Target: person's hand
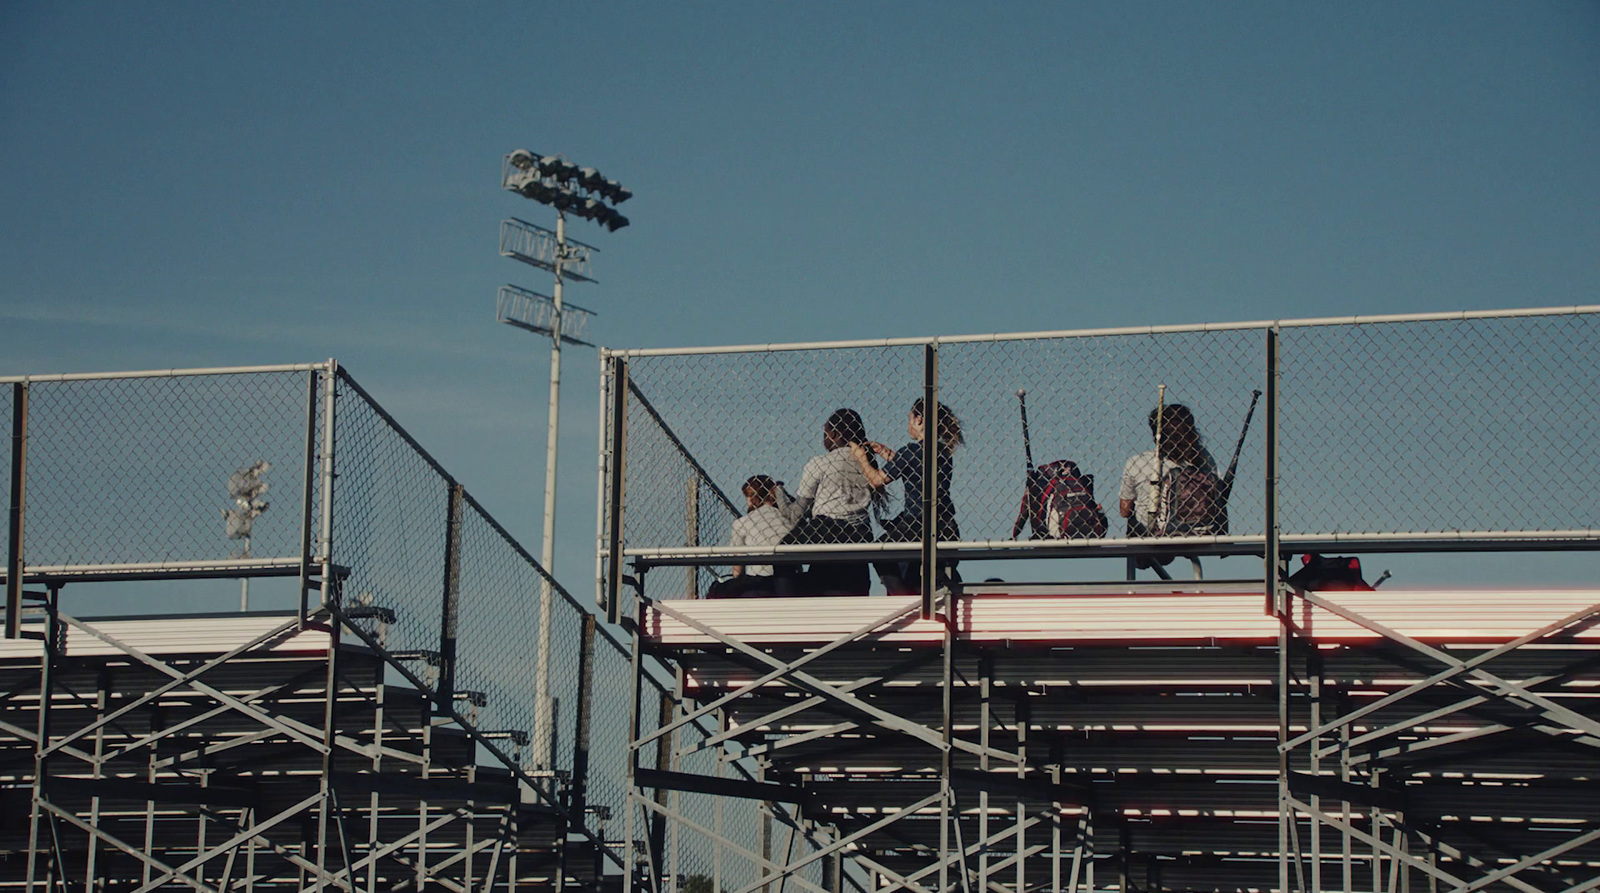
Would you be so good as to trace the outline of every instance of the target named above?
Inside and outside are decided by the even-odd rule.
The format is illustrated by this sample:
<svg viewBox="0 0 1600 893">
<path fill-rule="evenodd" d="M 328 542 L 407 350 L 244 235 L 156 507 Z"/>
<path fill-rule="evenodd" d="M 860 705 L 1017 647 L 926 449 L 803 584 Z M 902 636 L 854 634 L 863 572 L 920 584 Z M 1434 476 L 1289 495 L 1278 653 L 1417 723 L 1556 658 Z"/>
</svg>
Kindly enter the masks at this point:
<svg viewBox="0 0 1600 893">
<path fill-rule="evenodd" d="M 867 465 L 867 450 L 860 442 L 852 442 L 850 446 L 851 455 L 859 465 Z"/>
<path fill-rule="evenodd" d="M 876 442 L 869 442 L 870 446 L 875 453 L 886 460 L 892 461 L 895 455 L 895 450 L 882 443 Z"/>
</svg>

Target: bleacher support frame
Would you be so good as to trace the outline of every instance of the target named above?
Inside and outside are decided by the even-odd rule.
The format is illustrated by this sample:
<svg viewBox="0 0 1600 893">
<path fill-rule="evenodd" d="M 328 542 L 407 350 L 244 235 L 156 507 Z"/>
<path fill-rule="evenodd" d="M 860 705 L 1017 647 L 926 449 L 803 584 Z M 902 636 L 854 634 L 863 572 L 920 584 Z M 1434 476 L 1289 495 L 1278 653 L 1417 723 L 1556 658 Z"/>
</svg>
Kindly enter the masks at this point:
<svg viewBox="0 0 1600 893">
<path fill-rule="evenodd" d="M 1467 389 L 1487 379 L 1514 394 L 1544 338 L 1582 380 L 1600 355 L 1600 306 L 920 339 L 603 351 L 598 601 L 636 626 L 636 667 L 653 656 L 678 669 L 658 720 L 641 670 L 631 736 L 629 819 L 653 830 L 637 840 L 631 887 L 671 893 L 693 882 L 686 865 L 716 865 L 712 886 L 735 893 L 845 890 L 1364 890 L 1600 890 L 1600 814 L 1584 811 L 1600 761 L 1600 714 L 1584 701 L 1600 666 L 1600 594 L 1522 595 L 1530 609 L 1503 617 L 1493 601 L 1463 597 L 1460 629 L 1415 594 L 1416 616 L 1382 614 L 1339 591 L 1290 584 L 1290 558 L 1298 554 L 1600 550 L 1600 480 L 1586 470 L 1540 479 L 1495 478 L 1510 504 L 1560 480 L 1571 513 L 1477 516 L 1470 500 L 1440 501 L 1436 525 L 1424 525 L 1361 480 L 1306 483 L 1318 439 L 1341 432 L 1306 427 L 1321 376 L 1342 384 L 1365 373 L 1363 406 L 1445 409 L 1449 384 L 1403 378 L 1447 366 Z M 740 456 L 738 434 L 762 428 L 787 397 L 824 391 L 816 407 L 883 399 L 897 408 L 912 379 L 833 393 L 815 384 L 908 366 L 906 350 L 921 349 L 926 400 L 942 399 L 940 349 L 963 348 L 963 375 L 986 369 L 970 352 L 1018 344 L 1017 353 L 1105 356 L 1110 380 L 1118 347 L 1177 339 L 1192 347 L 1213 333 L 1260 335 L 1260 379 L 1225 383 L 1264 390 L 1264 443 L 1246 466 L 1259 494 L 1232 508 L 1246 533 L 1198 538 L 1009 541 L 970 535 L 961 541 L 757 548 L 719 546 L 739 476 L 799 460 Z M 1049 643 L 984 637 L 978 613 L 986 598 L 1022 597 L 1000 584 L 936 590 L 928 574 L 920 598 L 813 624 L 778 606 L 683 602 L 674 570 L 778 561 L 926 560 L 930 555 L 975 560 L 1252 555 L 1263 561 L 1254 602 L 1263 625 L 1211 645 L 1129 631 L 1121 641 L 1074 635 Z M 1170 813 L 1126 806 L 1116 784 L 1093 783 L 1059 753 L 1061 734 L 1029 716 L 1033 707 L 1057 711 L 1071 680 L 1026 681 L 1027 648 L 1113 656 L 1118 648 L 1183 646 L 1226 660 L 1271 658 L 1271 673 L 1214 702 L 1262 719 L 1225 743 L 1263 784 L 1191 795 L 1169 767 Z M 1534 437 L 1553 456 L 1583 454 L 1600 400 L 1566 391 L 1558 398 L 1528 393 L 1525 406 L 1496 405 L 1487 455 Z M 1140 849 L 1145 826 L 1181 825 L 1188 814 L 1227 816 L 1187 855 Z M 731 812 L 785 822 L 810 848 L 774 854 L 765 831 L 756 845 L 703 819 Z M 1454 428 L 1404 431 L 1409 447 L 1452 474 Z M 1151 592 L 1140 582 L 1058 586 L 1062 609 L 1078 595 L 1135 598 Z M 1174 582 L 1166 590 L 1200 598 L 1237 598 L 1238 585 Z M 1528 746 L 1553 756 L 1541 778 L 1513 757 Z M 892 767 L 844 770 L 850 751 Z M 677 503 L 659 490 L 687 478 L 689 492 Z M 1393 354 L 1397 343 L 1441 352 L 1420 358 Z M 862 779 L 898 780 L 900 800 L 880 801 L 888 785 Z M 846 610 L 839 599 L 812 601 L 818 614 Z M 994 704 L 1001 688 L 1014 705 L 1008 716 Z M 1000 369 L 989 391 L 1011 394 Z M 745 772 L 737 783 L 721 778 L 730 764 Z M 891 679 L 924 697 L 895 696 Z M 919 494 L 930 531 L 931 494 Z M 717 404 L 733 388 L 744 403 Z"/>
</svg>

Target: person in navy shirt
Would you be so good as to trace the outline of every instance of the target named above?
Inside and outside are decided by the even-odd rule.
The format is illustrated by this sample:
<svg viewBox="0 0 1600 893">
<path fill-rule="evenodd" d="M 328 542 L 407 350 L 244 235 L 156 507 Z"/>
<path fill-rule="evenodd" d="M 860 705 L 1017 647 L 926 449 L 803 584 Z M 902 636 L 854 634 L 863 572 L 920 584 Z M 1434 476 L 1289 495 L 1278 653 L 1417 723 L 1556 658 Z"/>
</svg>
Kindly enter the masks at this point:
<svg viewBox="0 0 1600 893">
<path fill-rule="evenodd" d="M 876 490 L 881 490 L 894 480 L 903 481 L 903 511 L 883 522 L 884 532 L 881 542 L 920 542 L 922 538 L 922 499 L 925 476 L 923 448 L 925 402 L 920 397 L 912 404 L 906 428 L 912 441 L 897 451 L 877 442 L 852 447 L 852 454 L 868 484 Z M 964 443 L 961 421 L 948 406 L 938 403 L 935 496 L 936 538 L 942 541 L 960 540 L 960 534 L 950 493 L 954 450 Z M 916 561 L 882 561 L 874 565 L 890 596 L 921 592 L 921 564 Z M 940 584 L 945 585 L 959 580 L 954 561 L 940 561 Z M 874 457 L 884 459 L 880 469 L 870 460 Z"/>
</svg>

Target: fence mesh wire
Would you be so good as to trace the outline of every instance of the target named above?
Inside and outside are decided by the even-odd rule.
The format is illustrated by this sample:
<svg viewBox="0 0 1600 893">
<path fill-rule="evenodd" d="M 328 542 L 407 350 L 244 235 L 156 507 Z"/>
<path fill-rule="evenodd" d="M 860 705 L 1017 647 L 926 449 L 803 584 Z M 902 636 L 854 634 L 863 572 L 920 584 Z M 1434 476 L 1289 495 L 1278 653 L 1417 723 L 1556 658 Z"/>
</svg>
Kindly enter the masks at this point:
<svg viewBox="0 0 1600 893">
<path fill-rule="evenodd" d="M 1600 314 L 1566 315 L 1284 329 L 1282 340 L 1282 517 L 1286 533 L 1525 532 L 1595 529 L 1600 501 L 1600 473 L 1593 462 L 1600 401 L 1593 385 L 1600 370 Z"/>
<path fill-rule="evenodd" d="M 1600 479 L 1590 458 L 1600 402 L 1591 385 L 1600 368 L 1600 313 L 1564 313 L 1362 323 L 1284 325 L 1278 329 L 1278 522 L 1283 535 L 1370 534 L 1400 539 L 1468 532 L 1523 534 L 1595 533 Z M 1120 500 L 1151 486 L 1130 460 L 1154 448 L 1150 414 L 1157 404 L 1188 407 L 1223 494 L 1229 537 L 1265 536 L 1268 414 L 1255 395 L 1267 388 L 1267 346 L 1275 327 L 1264 324 L 1128 334 L 1048 335 L 937 342 L 939 400 L 958 417 L 964 443 L 954 450 L 949 492 L 962 542 L 987 543 L 1035 533 L 1023 512 L 1028 468 L 1067 458 L 1093 480 L 1094 497 L 1108 516 L 1107 537 L 1136 534 L 1120 516 Z M 795 486 L 808 459 L 823 452 L 822 422 L 834 408 L 849 407 L 862 413 L 868 438 L 897 451 L 916 446 L 907 418 L 923 390 L 923 346 L 823 346 L 675 354 L 645 351 L 626 358 L 629 383 L 622 548 L 640 550 L 725 544 L 734 514 L 720 500 L 708 510 L 705 492 L 724 492 L 742 514 L 741 483 L 752 474 L 766 474 Z M 647 594 L 662 597 L 702 596 L 710 577 L 655 570 Z M 908 507 L 901 482 L 892 482 L 876 512 L 875 537 L 896 529 L 882 523 Z M 1024 440 L 1023 392 L 1030 436 Z"/>
<path fill-rule="evenodd" d="M 25 565 L 91 572 L 142 565 L 301 557 L 304 518 L 321 524 L 325 371 L 298 370 L 31 381 L 27 386 Z M 339 597 L 352 622 L 437 696 L 449 681 L 456 710 L 518 769 L 574 769 L 585 612 L 468 494 L 441 468 L 342 370 L 334 381 L 332 562 L 340 571 Z M 607 707 L 591 715 L 597 799 L 620 812 L 625 796 L 627 698 L 631 696 L 631 656 L 613 631 L 596 638 L 594 671 Z M 229 491 L 230 477 L 258 462 L 268 462 L 266 508 L 253 522 L 247 555 L 243 539 L 228 537 L 224 510 L 238 507 Z M 550 629 L 551 760 L 537 747 L 536 641 L 541 628 Z M 447 576 L 455 566 L 454 662 L 445 635 Z M 19 404 L 10 386 L 0 390 L 0 406 L 8 423 Z M 552 585 L 551 617 L 540 616 L 540 588 Z M 312 504 L 305 506 L 308 434 L 311 442 Z M 0 438 L 4 467 L 10 472 L 12 441 Z M 320 531 L 314 528 L 310 548 L 320 549 Z M 447 561 L 454 533 L 454 562 Z"/>
<path fill-rule="evenodd" d="M 1094 497 L 1107 510 L 1109 537 L 1127 533 L 1116 506 L 1128 457 L 1154 448 L 1148 416 L 1160 400 L 1168 410 L 1180 404 L 1192 410 L 1202 447 L 1224 474 L 1252 399 L 1264 380 L 1263 332 L 1246 330 L 1226 331 L 954 343 L 939 346 L 938 380 L 941 400 L 961 418 L 966 443 L 955 452 L 956 470 L 952 485 L 963 541 L 1005 540 L 1012 536 L 1025 490 L 1026 458 L 1018 390 L 1024 390 L 1034 465 L 1067 459 L 1094 478 Z M 1261 502 L 1264 453 L 1258 412 L 1241 451 L 1231 502 L 1230 532 L 1241 536 L 1261 533 Z M 904 443 L 907 405 L 894 410 Z"/>
<path fill-rule="evenodd" d="M 44 380 L 28 384 L 25 555 L 29 566 L 97 566 L 186 561 L 222 561 L 245 556 L 265 559 L 299 556 L 302 525 L 308 377 L 306 370 L 241 374 L 81 380 Z M 233 474 L 261 461 L 272 464 L 266 473 L 268 506 L 253 522 L 249 540 L 229 537 L 224 511 L 236 507 L 227 487 Z M 7 429 L 11 420 L 12 388 L 5 387 Z M 10 473 L 10 436 L 5 437 L 6 469 Z"/>
<path fill-rule="evenodd" d="M 628 800 L 629 743 L 633 732 L 629 725 L 633 703 L 634 677 L 630 650 L 617 630 L 601 625 L 596 632 L 593 667 L 592 704 L 595 720 L 591 728 L 589 770 L 587 776 L 587 799 L 590 806 L 597 809 L 595 820 L 605 820 L 612 838 L 621 836 Z"/>
<path fill-rule="evenodd" d="M 384 412 L 343 375 L 336 423 L 335 562 L 350 569 L 344 588 L 347 607 L 373 606 L 393 611 L 384 643 L 432 692 L 440 692 L 450 671 L 455 709 L 523 771 L 574 769 L 585 610 L 463 490 L 452 509 L 455 481 L 422 452 Z M 591 756 L 590 803 L 620 800 L 626 763 L 610 752 L 618 739 L 625 743 L 626 696 L 631 696 L 631 658 L 612 632 L 596 637 L 594 653 L 597 709 L 591 716 L 590 742 L 604 751 Z M 541 628 L 550 629 L 549 678 L 551 750 L 547 761 L 538 738 L 537 643 Z M 456 602 L 452 640 L 446 618 L 447 575 L 455 567 Z M 550 585 L 550 616 L 541 616 L 541 587 Z M 452 531 L 452 511 L 458 512 L 456 530 Z M 448 559 L 454 541 L 454 565 Z"/>
</svg>

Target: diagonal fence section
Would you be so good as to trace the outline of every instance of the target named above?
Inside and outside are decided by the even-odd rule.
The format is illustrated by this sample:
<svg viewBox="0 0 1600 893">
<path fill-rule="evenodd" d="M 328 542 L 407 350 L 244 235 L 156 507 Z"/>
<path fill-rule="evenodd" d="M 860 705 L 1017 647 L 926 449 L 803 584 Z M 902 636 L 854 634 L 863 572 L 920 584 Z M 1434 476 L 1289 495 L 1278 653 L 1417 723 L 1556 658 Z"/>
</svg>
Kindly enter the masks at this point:
<svg viewBox="0 0 1600 893">
<path fill-rule="evenodd" d="M 604 839 L 599 810 L 581 816 L 586 804 L 572 795 L 587 786 L 589 802 L 604 805 L 609 792 L 622 787 L 620 763 L 608 763 L 586 752 L 597 740 L 609 745 L 619 713 L 589 703 L 596 680 L 620 693 L 616 680 L 631 677 L 631 655 L 610 629 L 593 635 L 594 618 L 354 381 L 343 373 L 336 438 L 341 476 L 335 490 L 335 555 L 350 571 L 343 585 L 345 610 L 380 609 L 386 622 L 384 648 L 416 681 L 479 733 L 483 747 L 570 809 L 597 842 Z M 548 689 L 554 721 L 547 740 L 538 737 L 536 631 L 544 624 L 552 628 Z M 551 616 L 541 616 L 538 593 L 545 584 L 554 591 Z M 599 734 L 591 725 L 596 714 L 602 719 Z"/>
</svg>

